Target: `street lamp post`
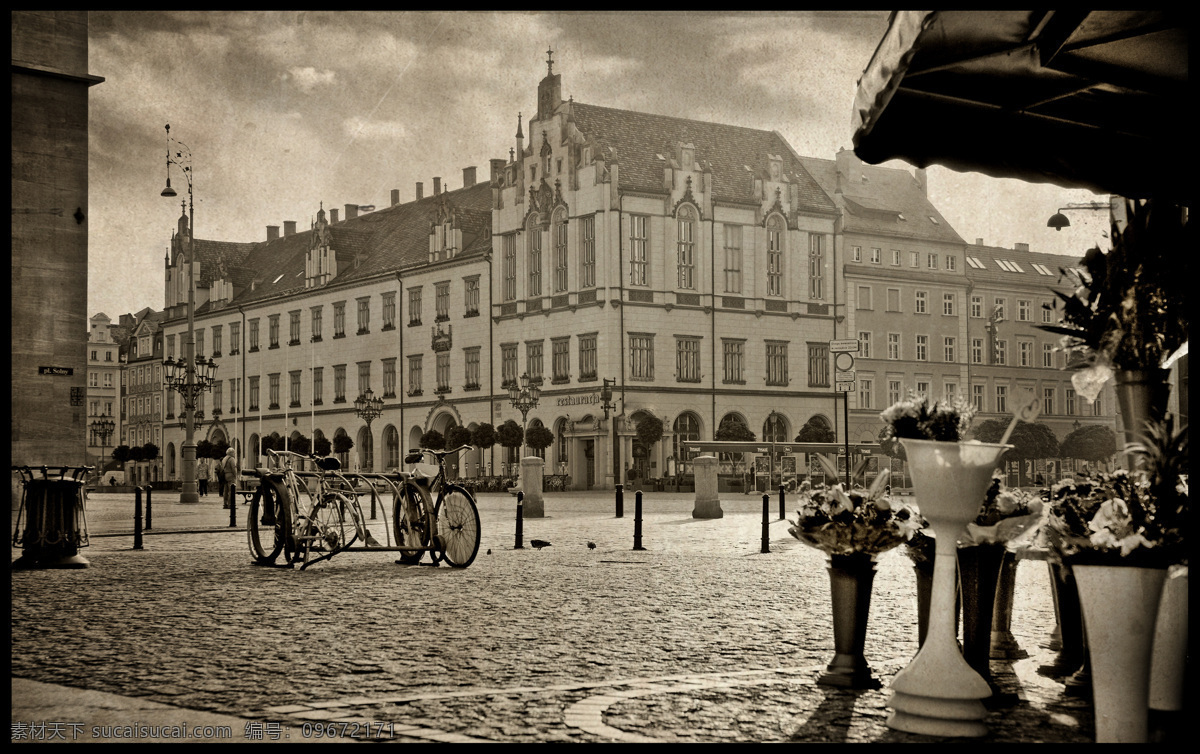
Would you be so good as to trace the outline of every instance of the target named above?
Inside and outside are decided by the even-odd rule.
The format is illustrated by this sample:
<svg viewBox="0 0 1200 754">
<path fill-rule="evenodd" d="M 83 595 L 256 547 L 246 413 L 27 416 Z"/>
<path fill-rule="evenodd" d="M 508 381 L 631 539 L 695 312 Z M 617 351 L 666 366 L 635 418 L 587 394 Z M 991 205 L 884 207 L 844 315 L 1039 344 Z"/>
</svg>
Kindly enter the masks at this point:
<svg viewBox="0 0 1200 754">
<path fill-rule="evenodd" d="M 527 416 L 530 410 L 538 405 L 540 394 L 540 388 L 536 383 L 532 383 L 528 374 L 523 372 L 519 383 L 513 382 L 509 388 L 509 395 L 512 406 L 522 414 L 522 426 L 523 434 L 522 438 L 521 457 L 525 457 L 525 449 L 526 445 L 525 438 Z"/>
<path fill-rule="evenodd" d="M 354 403 L 356 415 L 365 421 L 372 450 L 371 465 L 373 471 L 373 439 L 370 435 L 372 421 L 381 415 L 383 402 L 381 398 L 375 396 L 372 389 L 368 388 L 357 397 Z"/>
<path fill-rule="evenodd" d="M 602 402 L 601 407 L 604 412 L 604 419 L 608 420 L 610 411 L 615 411 L 616 405 L 613 399 L 613 390 L 616 384 L 616 379 L 604 378 L 601 393 Z M 612 468 L 614 485 L 621 482 L 619 469 L 620 465 L 618 449 L 617 418 L 615 412 L 610 427 L 610 432 L 612 436 Z"/>
<path fill-rule="evenodd" d="M 182 480 L 181 503 L 199 503 L 199 498 L 196 480 L 195 410 L 197 396 L 211 387 L 214 379 L 216 366 L 212 361 L 197 363 L 195 351 L 195 334 L 194 263 L 195 257 L 194 208 L 191 153 L 187 146 L 170 137 L 170 127 L 167 123 L 167 184 L 160 194 L 165 197 L 174 197 L 178 194 L 170 185 L 170 167 L 173 163 L 180 169 L 187 183 L 188 234 L 187 329 L 183 358 L 179 363 L 169 358 L 164 362 L 166 387 L 180 393 L 183 399 L 185 439 L 182 449 Z"/>
<path fill-rule="evenodd" d="M 104 463 L 104 449 L 109 443 L 112 434 L 114 430 L 115 424 L 107 414 L 91 423 L 91 428 L 95 438 L 101 448 L 99 461 L 97 466 L 102 468 Z"/>
</svg>

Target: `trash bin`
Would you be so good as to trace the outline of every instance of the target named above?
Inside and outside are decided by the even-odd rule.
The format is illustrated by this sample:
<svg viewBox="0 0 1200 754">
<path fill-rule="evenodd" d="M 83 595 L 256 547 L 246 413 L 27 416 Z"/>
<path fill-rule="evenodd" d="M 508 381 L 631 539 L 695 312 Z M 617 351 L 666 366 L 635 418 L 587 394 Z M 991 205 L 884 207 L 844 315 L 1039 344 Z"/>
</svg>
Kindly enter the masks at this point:
<svg viewBox="0 0 1200 754">
<path fill-rule="evenodd" d="M 11 564 L 13 569 L 40 568 L 86 568 L 91 564 L 78 553 L 79 548 L 89 545 L 86 521 L 84 482 L 87 474 L 95 467 L 13 467 L 13 471 L 20 473 L 22 484 L 22 497 L 13 538 L 13 545 L 22 545 L 23 555 Z"/>
</svg>

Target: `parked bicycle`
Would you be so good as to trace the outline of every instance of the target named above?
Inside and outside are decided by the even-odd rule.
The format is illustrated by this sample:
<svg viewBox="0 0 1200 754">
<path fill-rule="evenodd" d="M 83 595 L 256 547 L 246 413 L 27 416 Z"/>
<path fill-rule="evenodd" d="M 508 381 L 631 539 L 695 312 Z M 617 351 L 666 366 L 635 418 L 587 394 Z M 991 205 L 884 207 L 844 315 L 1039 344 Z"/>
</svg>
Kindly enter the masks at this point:
<svg viewBox="0 0 1200 754">
<path fill-rule="evenodd" d="M 463 450 L 471 450 L 473 446 L 465 445 L 452 450 L 417 449 L 410 452 L 403 460 L 414 467 L 411 473 L 400 472 L 405 482 L 400 488 L 393 514 L 395 540 L 409 549 L 397 562 L 410 564 L 419 562 L 428 549 L 434 562 L 443 559 L 451 566 L 465 568 L 472 563 L 478 552 L 481 534 L 477 504 L 471 492 L 462 486 L 448 482 L 444 459 Z M 434 456 L 437 465 L 420 463 L 425 455 Z"/>
</svg>

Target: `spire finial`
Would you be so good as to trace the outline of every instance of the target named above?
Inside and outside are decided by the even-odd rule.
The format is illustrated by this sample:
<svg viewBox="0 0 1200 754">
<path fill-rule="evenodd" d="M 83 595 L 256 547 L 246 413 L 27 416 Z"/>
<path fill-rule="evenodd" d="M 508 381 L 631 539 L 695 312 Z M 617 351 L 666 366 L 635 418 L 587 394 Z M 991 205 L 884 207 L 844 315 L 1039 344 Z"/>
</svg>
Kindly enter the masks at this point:
<svg viewBox="0 0 1200 754">
<path fill-rule="evenodd" d="M 523 138 L 522 125 L 522 115 L 519 111 L 518 116 L 518 130 L 515 138 Z"/>
<path fill-rule="evenodd" d="M 548 48 L 547 52 L 548 56 L 548 61 L 547 59 L 548 67 L 548 76 L 553 75 L 552 69 L 553 65 L 552 56 L 553 53 L 552 48 Z"/>
</svg>

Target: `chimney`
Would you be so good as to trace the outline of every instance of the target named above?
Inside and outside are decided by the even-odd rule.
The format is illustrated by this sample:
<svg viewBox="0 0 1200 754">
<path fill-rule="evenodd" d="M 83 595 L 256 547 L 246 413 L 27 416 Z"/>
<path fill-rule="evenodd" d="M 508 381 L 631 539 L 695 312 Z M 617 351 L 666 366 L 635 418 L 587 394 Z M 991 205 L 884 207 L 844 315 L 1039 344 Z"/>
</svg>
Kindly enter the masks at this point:
<svg viewBox="0 0 1200 754">
<path fill-rule="evenodd" d="M 358 204 L 345 204 L 344 207 L 347 220 L 352 219 L 357 217 Z"/>
<path fill-rule="evenodd" d="M 284 235 L 288 236 L 292 235 L 296 233 L 296 221 L 284 221 Z"/>
<path fill-rule="evenodd" d="M 983 246 L 983 243 L 984 239 L 980 237 L 976 239 L 975 245 L 979 246 Z"/>
<path fill-rule="evenodd" d="M 423 197 L 423 182 L 416 182 L 416 200 L 420 201 Z"/>
<path fill-rule="evenodd" d="M 922 194 L 927 196 L 928 190 L 927 173 L 925 168 L 917 168 L 914 176 L 919 187 L 922 192 Z"/>
<path fill-rule="evenodd" d="M 500 180 L 503 174 L 506 161 L 502 158 L 490 160 L 490 181 L 494 184 Z"/>
<path fill-rule="evenodd" d="M 267 225 L 267 241 L 271 241 L 276 240 L 279 236 L 279 226 Z"/>
<path fill-rule="evenodd" d="M 441 177 L 433 177 L 433 195 L 436 196 L 441 193 Z"/>
<path fill-rule="evenodd" d="M 395 206 L 400 203 L 399 193 L 399 189 L 391 189 L 391 206 Z"/>
<path fill-rule="evenodd" d="M 463 187 L 465 188 L 473 186 L 476 182 L 476 167 L 474 166 L 463 168 Z"/>
<path fill-rule="evenodd" d="M 861 176 L 862 166 L 861 161 L 852 150 L 847 150 L 843 147 L 837 153 L 835 157 L 837 180 L 837 192 L 844 192 L 847 187 L 861 182 Z"/>
<path fill-rule="evenodd" d="M 1014 244 L 1014 250 L 1024 252 L 1028 252 L 1030 251 L 1028 243 L 1023 243 L 1019 242 Z"/>
<path fill-rule="evenodd" d="M 338 213 L 339 215 L 339 210 L 333 207 L 330 211 L 330 224 L 336 224 L 339 220 Z"/>
</svg>

